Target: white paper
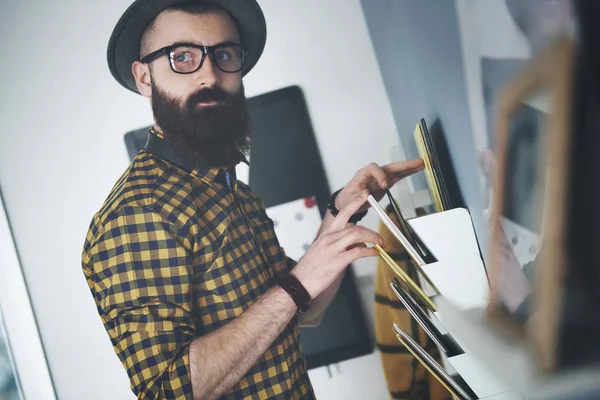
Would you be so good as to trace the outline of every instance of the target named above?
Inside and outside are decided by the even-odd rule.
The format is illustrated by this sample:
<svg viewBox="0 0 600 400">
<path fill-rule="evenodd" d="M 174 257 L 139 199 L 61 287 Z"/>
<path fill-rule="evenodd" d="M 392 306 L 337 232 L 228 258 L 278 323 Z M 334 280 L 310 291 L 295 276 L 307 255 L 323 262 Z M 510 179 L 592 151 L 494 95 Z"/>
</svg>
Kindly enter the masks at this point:
<svg viewBox="0 0 600 400">
<path fill-rule="evenodd" d="M 534 232 L 505 218 L 501 218 L 501 222 L 503 230 L 513 249 L 516 257 L 521 267 L 522 267 L 536 259 L 541 247 L 541 237 Z"/>
<path fill-rule="evenodd" d="M 315 197 L 309 197 L 272 207 L 266 209 L 267 215 L 273 220 L 277 237 L 287 256 L 295 260 L 299 260 L 304 254 L 316 237 L 321 223 L 321 218 L 318 206 Z"/>
</svg>

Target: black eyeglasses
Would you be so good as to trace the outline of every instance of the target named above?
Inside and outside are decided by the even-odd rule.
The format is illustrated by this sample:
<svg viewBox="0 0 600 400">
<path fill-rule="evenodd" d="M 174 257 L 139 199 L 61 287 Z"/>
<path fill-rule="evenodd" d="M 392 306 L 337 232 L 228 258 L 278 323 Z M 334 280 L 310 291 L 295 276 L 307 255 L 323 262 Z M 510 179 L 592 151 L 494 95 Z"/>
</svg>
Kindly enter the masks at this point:
<svg viewBox="0 0 600 400">
<path fill-rule="evenodd" d="M 180 43 L 165 47 L 151 53 L 144 57 L 141 62 L 147 64 L 152 62 L 161 56 L 166 54 L 168 56 L 171 68 L 175 73 L 184 74 L 190 74 L 195 72 L 201 68 L 207 55 L 209 55 L 219 70 L 228 73 L 235 73 L 242 70 L 248 52 L 244 50 L 240 44 L 227 42 L 211 46 L 205 46 L 189 43 Z"/>
</svg>

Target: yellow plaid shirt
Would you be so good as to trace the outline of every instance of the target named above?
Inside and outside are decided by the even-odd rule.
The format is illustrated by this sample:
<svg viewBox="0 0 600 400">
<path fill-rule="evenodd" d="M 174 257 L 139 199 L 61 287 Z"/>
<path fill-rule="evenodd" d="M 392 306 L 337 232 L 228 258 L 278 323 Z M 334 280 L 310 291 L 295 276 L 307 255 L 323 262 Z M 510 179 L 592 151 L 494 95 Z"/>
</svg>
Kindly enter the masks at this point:
<svg viewBox="0 0 600 400">
<path fill-rule="evenodd" d="M 141 151 L 113 189 L 101 209 L 94 217 L 88 232 L 82 256 L 83 270 L 101 318 L 118 356 L 128 373 L 133 391 L 140 399 L 191 399 L 189 345 L 194 338 L 215 331 L 240 315 L 260 297 L 276 284 L 276 276 L 293 266 L 293 261 L 286 257 L 276 238 L 273 225 L 257 195 L 223 169 L 194 169 L 178 158 L 165 140 L 150 134 L 148 149 Z M 230 399 L 314 399 L 299 339 L 299 326 L 295 317 L 254 366 L 223 398 Z"/>
</svg>

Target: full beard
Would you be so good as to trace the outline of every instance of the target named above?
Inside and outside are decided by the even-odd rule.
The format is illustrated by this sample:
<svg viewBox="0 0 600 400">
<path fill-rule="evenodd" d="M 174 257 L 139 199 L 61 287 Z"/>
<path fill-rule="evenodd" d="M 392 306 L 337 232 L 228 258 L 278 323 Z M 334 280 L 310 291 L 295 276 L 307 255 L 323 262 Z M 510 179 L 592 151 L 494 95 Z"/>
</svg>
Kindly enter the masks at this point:
<svg viewBox="0 0 600 400">
<path fill-rule="evenodd" d="M 182 106 L 180 100 L 171 98 L 153 83 L 152 106 L 155 122 L 162 131 L 165 138 L 175 149 L 187 163 L 191 163 L 197 167 L 223 167 L 232 168 L 241 161 L 241 156 L 249 153 L 250 122 L 243 85 L 238 92 L 231 94 L 218 87 L 199 90 L 189 97 Z M 218 105 L 203 108 L 199 108 L 200 102 L 218 101 Z"/>
</svg>

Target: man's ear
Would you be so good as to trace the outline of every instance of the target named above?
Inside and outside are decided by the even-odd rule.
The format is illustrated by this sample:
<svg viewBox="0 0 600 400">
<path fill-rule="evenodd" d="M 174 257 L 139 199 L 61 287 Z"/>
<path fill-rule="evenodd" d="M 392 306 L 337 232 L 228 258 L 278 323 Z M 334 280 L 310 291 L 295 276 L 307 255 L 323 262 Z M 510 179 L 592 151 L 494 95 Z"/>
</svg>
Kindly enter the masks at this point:
<svg viewBox="0 0 600 400">
<path fill-rule="evenodd" d="M 132 72 L 135 79 L 137 88 L 141 95 L 148 98 L 152 97 L 152 79 L 149 65 L 142 63 L 136 60 L 132 65 Z"/>
</svg>

